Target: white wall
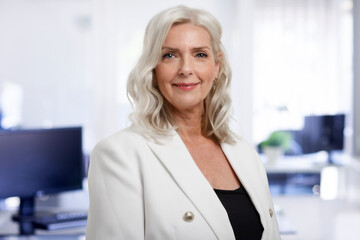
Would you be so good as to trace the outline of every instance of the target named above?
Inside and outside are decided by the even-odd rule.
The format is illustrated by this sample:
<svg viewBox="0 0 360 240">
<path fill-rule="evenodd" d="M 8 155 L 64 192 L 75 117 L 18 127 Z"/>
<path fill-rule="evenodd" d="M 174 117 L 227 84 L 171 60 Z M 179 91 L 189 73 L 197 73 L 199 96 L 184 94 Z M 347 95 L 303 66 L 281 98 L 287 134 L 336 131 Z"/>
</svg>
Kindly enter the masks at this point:
<svg viewBox="0 0 360 240">
<path fill-rule="evenodd" d="M 60 0 L 0 0 L 0 87 L 4 87 L 6 83 L 13 83 L 22 88 L 22 99 L 21 120 L 19 124 L 28 127 L 84 125 L 86 136 L 90 136 L 93 119 L 89 117 L 92 111 L 93 102 L 92 93 L 92 82 L 89 62 L 91 45 L 89 33 L 91 29 L 90 1 L 84 0 L 74 0 L 70 1 Z M 87 137 L 84 144 L 88 144 Z"/>
</svg>

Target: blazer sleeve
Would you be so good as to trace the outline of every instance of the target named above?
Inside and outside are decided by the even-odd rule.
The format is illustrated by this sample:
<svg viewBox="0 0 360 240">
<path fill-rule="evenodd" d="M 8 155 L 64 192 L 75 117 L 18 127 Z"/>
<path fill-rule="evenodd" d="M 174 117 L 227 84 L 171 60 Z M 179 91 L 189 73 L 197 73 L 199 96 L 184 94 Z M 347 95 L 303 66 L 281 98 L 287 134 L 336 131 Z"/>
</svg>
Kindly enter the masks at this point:
<svg viewBox="0 0 360 240">
<path fill-rule="evenodd" d="M 86 240 L 109 240 L 130 239 L 139 240 L 144 239 L 144 212 L 142 190 L 142 184 L 140 175 L 138 154 L 134 147 L 135 143 L 120 136 L 114 136 L 102 141 L 96 145 L 91 155 L 88 177 L 89 193 L 89 207 L 88 220 L 86 232 Z"/>
</svg>

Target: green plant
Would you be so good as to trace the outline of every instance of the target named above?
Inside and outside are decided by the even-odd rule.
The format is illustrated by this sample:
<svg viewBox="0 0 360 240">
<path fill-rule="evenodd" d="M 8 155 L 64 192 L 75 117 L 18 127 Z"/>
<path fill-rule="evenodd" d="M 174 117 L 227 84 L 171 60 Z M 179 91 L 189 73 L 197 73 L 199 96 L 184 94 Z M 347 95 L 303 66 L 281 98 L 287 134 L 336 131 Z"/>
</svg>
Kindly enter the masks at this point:
<svg viewBox="0 0 360 240">
<path fill-rule="evenodd" d="M 283 131 L 276 131 L 272 133 L 271 133 L 267 139 L 261 143 L 260 142 L 260 146 L 263 150 L 264 147 L 279 147 L 286 151 L 287 150 L 289 149 L 291 145 L 292 137 L 290 133 Z"/>
</svg>

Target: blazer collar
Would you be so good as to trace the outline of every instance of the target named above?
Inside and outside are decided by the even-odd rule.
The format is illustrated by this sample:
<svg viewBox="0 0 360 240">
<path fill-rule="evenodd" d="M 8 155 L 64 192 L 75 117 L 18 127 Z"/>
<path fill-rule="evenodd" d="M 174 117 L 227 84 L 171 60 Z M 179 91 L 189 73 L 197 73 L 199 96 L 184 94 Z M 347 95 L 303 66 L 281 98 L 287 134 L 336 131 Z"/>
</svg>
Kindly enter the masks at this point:
<svg viewBox="0 0 360 240">
<path fill-rule="evenodd" d="M 227 144 L 225 143 L 221 145 L 223 151 L 232 167 L 240 181 L 246 190 L 252 202 L 259 213 L 261 222 L 264 228 L 266 223 L 266 217 L 263 211 L 261 211 L 263 202 L 260 191 L 262 191 L 264 186 L 263 186 L 261 181 L 259 181 L 260 176 L 255 173 L 259 173 L 259 169 L 253 169 L 257 166 L 256 162 L 257 162 L 255 151 L 244 141 L 240 140 L 234 145 Z"/>
<path fill-rule="evenodd" d="M 166 143 L 162 144 L 151 142 L 147 142 L 150 148 L 163 164 L 183 191 L 194 205 L 209 225 L 219 240 L 220 239 L 235 239 L 231 224 L 226 211 L 209 183 L 197 166 L 179 135 L 174 131 L 173 136 L 166 139 Z"/>
</svg>

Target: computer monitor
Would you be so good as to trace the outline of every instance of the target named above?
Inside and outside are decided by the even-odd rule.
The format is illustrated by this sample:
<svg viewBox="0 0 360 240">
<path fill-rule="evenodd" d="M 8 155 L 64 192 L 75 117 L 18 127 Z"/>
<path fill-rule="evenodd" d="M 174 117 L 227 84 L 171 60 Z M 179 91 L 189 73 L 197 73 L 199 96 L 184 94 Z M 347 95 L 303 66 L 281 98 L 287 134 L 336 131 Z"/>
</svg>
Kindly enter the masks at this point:
<svg viewBox="0 0 360 240">
<path fill-rule="evenodd" d="M 344 143 L 344 138 L 345 114 L 337 114 L 335 115 L 306 116 L 305 121 L 304 128 L 302 134 L 302 141 L 303 153 L 312 153 L 320 151 L 327 151 L 329 155 L 328 163 L 333 163 L 331 156 L 331 152 L 334 150 L 342 150 Z"/>
<path fill-rule="evenodd" d="M 81 189 L 84 175 L 84 167 L 82 153 L 82 127 L 72 127 L 68 128 L 36 129 L 10 130 L 0 130 L 0 199 L 15 196 L 20 197 L 20 207 L 19 211 L 20 231 L 21 234 L 33 234 L 33 229 L 28 220 L 34 213 L 34 200 L 36 196 L 46 194 L 57 193 L 65 191 Z"/>
</svg>

